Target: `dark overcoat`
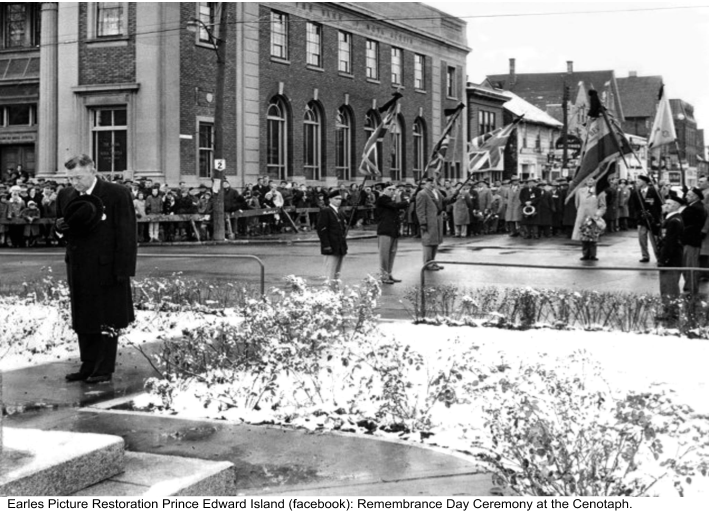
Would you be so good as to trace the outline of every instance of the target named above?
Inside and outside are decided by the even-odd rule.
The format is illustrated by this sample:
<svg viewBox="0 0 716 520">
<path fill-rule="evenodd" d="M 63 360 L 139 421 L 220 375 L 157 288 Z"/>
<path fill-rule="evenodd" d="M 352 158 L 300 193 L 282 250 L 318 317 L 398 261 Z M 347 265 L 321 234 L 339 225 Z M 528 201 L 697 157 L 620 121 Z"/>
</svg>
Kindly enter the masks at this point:
<svg viewBox="0 0 716 520">
<path fill-rule="evenodd" d="M 704 225 L 707 219 L 706 209 L 701 201 L 697 201 L 686 206 L 681 213 L 684 225 L 684 230 L 680 241 L 684 245 L 700 248 L 702 243 L 702 237 L 701 233 Z"/>
<path fill-rule="evenodd" d="M 134 311 L 129 277 L 135 276 L 137 252 L 136 217 L 130 191 L 123 186 L 98 179 L 91 193 L 101 200 L 104 206 L 104 215 L 95 227 L 83 235 L 65 234 L 67 245 L 65 258 L 71 303 L 72 327 L 78 333 L 98 333 L 107 328 L 122 329 L 134 320 Z M 68 203 L 81 195 L 73 188 L 68 186 L 59 192 L 57 200 L 57 217 L 62 218 Z"/>
<path fill-rule="evenodd" d="M 317 218 L 316 228 L 321 244 L 321 254 L 326 255 L 337 255 L 341 256 L 347 254 L 347 242 L 345 237 L 346 223 L 345 219 L 342 213 L 338 213 L 330 205 L 321 209 Z"/>
<path fill-rule="evenodd" d="M 407 201 L 394 202 L 389 195 L 382 195 L 377 199 L 376 208 L 376 217 L 378 222 L 377 229 L 377 235 L 384 235 L 396 238 L 400 236 L 400 210 L 408 208 L 410 203 Z"/>
<path fill-rule="evenodd" d="M 659 266 L 672 267 L 681 267 L 683 258 L 683 248 L 680 241 L 684 228 L 684 224 L 681 214 L 675 213 L 668 217 L 664 223 L 664 234 L 658 244 L 657 258 Z"/>
<path fill-rule="evenodd" d="M 637 224 L 643 226 L 647 226 L 647 216 L 649 217 L 652 228 L 658 229 L 661 217 L 662 209 L 662 202 L 658 192 L 653 186 L 648 186 L 644 195 L 641 189 L 635 188 L 631 194 L 630 205 L 630 210 L 636 217 Z"/>
</svg>

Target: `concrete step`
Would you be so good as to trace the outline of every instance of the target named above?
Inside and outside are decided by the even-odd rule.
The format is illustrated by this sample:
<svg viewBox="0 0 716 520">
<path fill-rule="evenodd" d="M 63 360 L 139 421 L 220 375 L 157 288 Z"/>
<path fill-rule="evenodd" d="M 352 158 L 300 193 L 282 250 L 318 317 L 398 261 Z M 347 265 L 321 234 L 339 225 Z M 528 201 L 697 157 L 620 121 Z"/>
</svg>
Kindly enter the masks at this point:
<svg viewBox="0 0 716 520">
<path fill-rule="evenodd" d="M 126 451 L 125 456 L 125 471 L 102 482 L 74 493 L 79 496 L 237 496 L 234 465 L 229 462 L 218 462 L 173 456 L 133 452 Z"/>
<path fill-rule="evenodd" d="M 124 468 L 124 440 L 119 436 L 100 434 L 8 428 L 4 427 L 2 436 L 3 440 L 0 469 L 0 496 L 66 496 L 110 478 L 122 472 Z"/>
</svg>

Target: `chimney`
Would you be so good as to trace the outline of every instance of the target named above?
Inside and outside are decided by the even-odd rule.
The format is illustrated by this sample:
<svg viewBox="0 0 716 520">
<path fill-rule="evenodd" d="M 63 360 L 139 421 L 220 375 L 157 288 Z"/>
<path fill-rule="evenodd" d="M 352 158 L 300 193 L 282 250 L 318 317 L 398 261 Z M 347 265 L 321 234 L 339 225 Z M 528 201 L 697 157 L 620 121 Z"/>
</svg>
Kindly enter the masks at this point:
<svg viewBox="0 0 716 520">
<path fill-rule="evenodd" d="M 573 72 L 573 61 L 567 61 L 567 72 L 568 74 L 572 74 Z"/>
<path fill-rule="evenodd" d="M 637 71 L 629 71 L 629 72 L 628 76 L 631 77 L 637 77 Z"/>
<path fill-rule="evenodd" d="M 515 61 L 515 58 L 510 58 L 509 61 L 510 66 L 509 71 L 509 88 L 512 88 L 516 83 Z"/>
</svg>

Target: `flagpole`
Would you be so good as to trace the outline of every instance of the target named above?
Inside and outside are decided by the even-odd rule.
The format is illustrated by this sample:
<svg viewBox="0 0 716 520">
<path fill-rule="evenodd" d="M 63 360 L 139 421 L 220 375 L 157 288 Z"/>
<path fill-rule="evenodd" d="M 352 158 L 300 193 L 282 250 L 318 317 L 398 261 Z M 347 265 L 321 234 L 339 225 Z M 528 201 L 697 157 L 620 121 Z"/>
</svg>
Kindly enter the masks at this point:
<svg viewBox="0 0 716 520">
<path fill-rule="evenodd" d="M 685 178 L 685 173 L 683 167 L 683 165 L 681 159 L 680 147 L 677 139 L 673 142 L 676 146 L 677 155 L 677 159 L 679 164 L 681 177 L 681 186 L 683 191 L 686 187 Z"/>
<path fill-rule="evenodd" d="M 626 161 L 626 158 L 621 148 L 621 145 L 610 122 L 608 111 L 603 105 L 600 105 L 600 111 L 604 118 L 611 137 L 612 137 L 626 168 L 628 169 L 628 165 Z M 649 216 L 644 205 L 644 201 L 642 200 L 641 193 L 637 193 L 637 198 L 639 201 L 642 211 L 645 216 L 644 219 L 647 225 L 647 233 L 655 254 L 657 253 L 656 243 Z M 631 147 L 626 139 L 625 140 L 631 150 Z"/>
<path fill-rule="evenodd" d="M 465 106 L 462 102 L 454 109 L 455 111 L 446 125 L 440 137 L 433 148 L 431 155 L 425 166 L 423 173 L 423 178 L 427 177 L 427 172 L 430 165 L 432 161 L 436 155 L 442 142 L 451 130 L 455 122 L 461 113 Z M 419 180 L 415 178 L 416 182 Z"/>
</svg>

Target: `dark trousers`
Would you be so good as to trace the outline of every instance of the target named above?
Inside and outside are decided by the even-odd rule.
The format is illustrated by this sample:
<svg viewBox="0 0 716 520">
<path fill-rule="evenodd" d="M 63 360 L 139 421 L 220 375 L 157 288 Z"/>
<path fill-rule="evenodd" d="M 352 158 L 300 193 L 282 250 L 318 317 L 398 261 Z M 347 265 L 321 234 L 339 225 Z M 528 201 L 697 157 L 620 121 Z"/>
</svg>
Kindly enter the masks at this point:
<svg viewBox="0 0 716 520">
<path fill-rule="evenodd" d="M 596 259 L 597 249 L 597 242 L 582 241 L 582 258 L 587 259 Z"/>
<path fill-rule="evenodd" d="M 107 375 L 112 374 L 115 370 L 115 364 L 117 351 L 118 339 L 117 335 L 112 335 L 97 333 L 77 333 L 80 353 L 81 364 L 80 373 L 92 376 Z"/>
</svg>

